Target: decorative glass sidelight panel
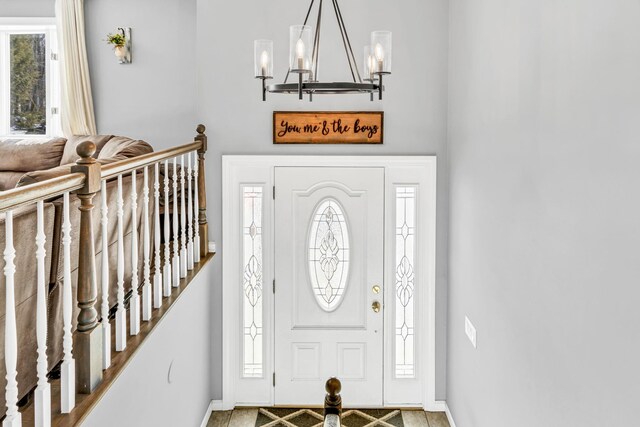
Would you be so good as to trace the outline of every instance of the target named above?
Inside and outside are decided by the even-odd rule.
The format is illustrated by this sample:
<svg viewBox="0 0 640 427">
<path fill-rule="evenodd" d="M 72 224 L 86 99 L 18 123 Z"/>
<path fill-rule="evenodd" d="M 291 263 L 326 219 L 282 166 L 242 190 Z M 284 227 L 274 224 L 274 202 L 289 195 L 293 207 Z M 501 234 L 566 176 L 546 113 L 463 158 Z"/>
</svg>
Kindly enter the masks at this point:
<svg viewBox="0 0 640 427">
<path fill-rule="evenodd" d="M 308 244 L 308 263 L 310 279 L 317 303 L 325 312 L 332 312 L 338 307 L 345 291 L 349 268 L 349 233 L 345 215 L 343 210 L 336 200 L 330 198 L 322 201 L 312 216 L 311 221 Z"/>
<path fill-rule="evenodd" d="M 414 356 L 415 352 L 414 329 L 415 254 L 416 250 L 415 230 L 416 218 L 416 187 L 396 187 L 395 234 L 395 288 L 396 292 L 395 303 L 395 378 L 415 378 Z"/>
<path fill-rule="evenodd" d="M 243 361 L 243 378 L 261 378 L 263 374 L 263 317 L 262 303 L 263 287 L 262 246 L 262 218 L 263 187 L 243 187 L 243 212 L 242 216 L 243 238 Z"/>
</svg>

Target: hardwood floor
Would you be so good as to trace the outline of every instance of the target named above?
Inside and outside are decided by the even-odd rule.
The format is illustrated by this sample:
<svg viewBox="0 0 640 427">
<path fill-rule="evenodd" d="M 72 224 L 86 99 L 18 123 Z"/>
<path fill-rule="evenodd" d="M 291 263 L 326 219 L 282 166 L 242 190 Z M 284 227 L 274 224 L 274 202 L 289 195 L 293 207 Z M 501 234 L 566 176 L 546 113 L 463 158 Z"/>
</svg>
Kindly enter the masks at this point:
<svg viewBox="0 0 640 427">
<path fill-rule="evenodd" d="M 207 427 L 254 427 L 257 425 L 272 426 L 272 423 L 264 424 L 257 421 L 259 417 L 259 409 L 255 408 L 242 408 L 231 411 L 219 411 L 213 412 L 208 422 Z M 402 421 L 405 427 L 450 427 L 446 415 L 441 412 L 429 412 L 406 410 L 401 410 Z M 380 423 L 374 420 L 367 424 L 359 422 L 353 426 L 349 425 L 347 417 L 343 418 L 343 427 L 357 427 L 393 425 L 394 424 Z M 274 420 L 273 426 L 285 426 L 292 427 L 298 425 L 293 423 Z M 318 425 L 312 423 L 311 425 Z"/>
</svg>

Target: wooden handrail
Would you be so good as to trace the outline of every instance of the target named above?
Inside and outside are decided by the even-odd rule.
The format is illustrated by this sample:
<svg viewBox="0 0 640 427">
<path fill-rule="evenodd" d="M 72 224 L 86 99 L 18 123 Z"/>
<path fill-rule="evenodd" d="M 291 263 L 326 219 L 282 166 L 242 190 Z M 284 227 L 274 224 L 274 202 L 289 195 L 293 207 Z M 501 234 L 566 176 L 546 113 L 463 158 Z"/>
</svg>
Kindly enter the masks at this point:
<svg viewBox="0 0 640 427">
<path fill-rule="evenodd" d="M 164 160 L 202 149 L 203 145 L 202 141 L 196 141 L 190 143 L 167 149 L 142 155 L 108 164 L 102 167 L 102 179 L 109 179 L 125 173 L 140 169 L 146 166 L 149 166 Z"/>
<path fill-rule="evenodd" d="M 26 205 L 30 205 L 40 200 L 44 200 L 56 197 L 65 193 L 81 189 L 84 185 L 85 174 L 76 172 L 44 181 L 0 192 L 0 213 Z M 203 156 L 206 149 L 206 142 L 200 139 L 190 143 L 159 151 L 146 154 L 105 165 L 101 168 L 101 178 L 106 179 L 139 169 L 179 155 L 197 151 Z M 205 212 L 206 206 L 204 200 L 201 200 L 200 209 Z"/>
<path fill-rule="evenodd" d="M 79 173 L 72 173 L 37 183 L 0 192 L 0 212 L 4 212 L 10 210 L 26 205 L 31 205 L 38 201 L 56 197 L 65 193 L 83 188 L 85 180 L 85 174 Z"/>
</svg>

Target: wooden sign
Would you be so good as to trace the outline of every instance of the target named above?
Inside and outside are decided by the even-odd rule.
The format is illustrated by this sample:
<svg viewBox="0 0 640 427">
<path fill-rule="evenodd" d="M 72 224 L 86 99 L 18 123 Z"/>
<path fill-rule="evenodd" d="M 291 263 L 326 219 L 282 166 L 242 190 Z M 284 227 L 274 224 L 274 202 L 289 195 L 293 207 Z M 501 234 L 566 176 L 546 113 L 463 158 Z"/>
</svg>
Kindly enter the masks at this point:
<svg viewBox="0 0 640 427">
<path fill-rule="evenodd" d="M 274 111 L 273 116 L 273 138 L 274 144 L 383 144 L 383 126 L 384 112 L 296 112 Z"/>
</svg>

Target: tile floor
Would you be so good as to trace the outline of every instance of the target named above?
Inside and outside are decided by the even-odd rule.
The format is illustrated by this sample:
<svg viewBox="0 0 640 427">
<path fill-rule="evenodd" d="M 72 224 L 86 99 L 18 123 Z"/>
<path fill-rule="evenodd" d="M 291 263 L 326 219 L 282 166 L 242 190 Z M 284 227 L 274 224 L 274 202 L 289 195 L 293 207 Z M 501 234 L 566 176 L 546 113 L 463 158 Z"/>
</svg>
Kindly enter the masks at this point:
<svg viewBox="0 0 640 427">
<path fill-rule="evenodd" d="M 258 419 L 264 419 L 264 414 L 259 413 L 259 409 L 253 408 L 244 408 L 231 411 L 219 411 L 213 412 L 206 427 L 255 427 Z M 400 410 L 402 421 L 405 427 L 450 427 L 445 414 L 440 412 L 426 412 L 420 411 Z M 389 424 L 385 421 L 372 421 L 367 424 L 359 423 L 356 427 L 391 426 L 398 423 L 392 421 L 393 416 L 389 419 L 393 424 Z M 273 426 L 279 426 L 295 427 L 295 425 L 290 423 L 278 421 L 274 421 Z M 264 424 L 264 420 L 257 423 L 266 427 L 270 427 L 273 423 L 269 423 Z"/>
</svg>

